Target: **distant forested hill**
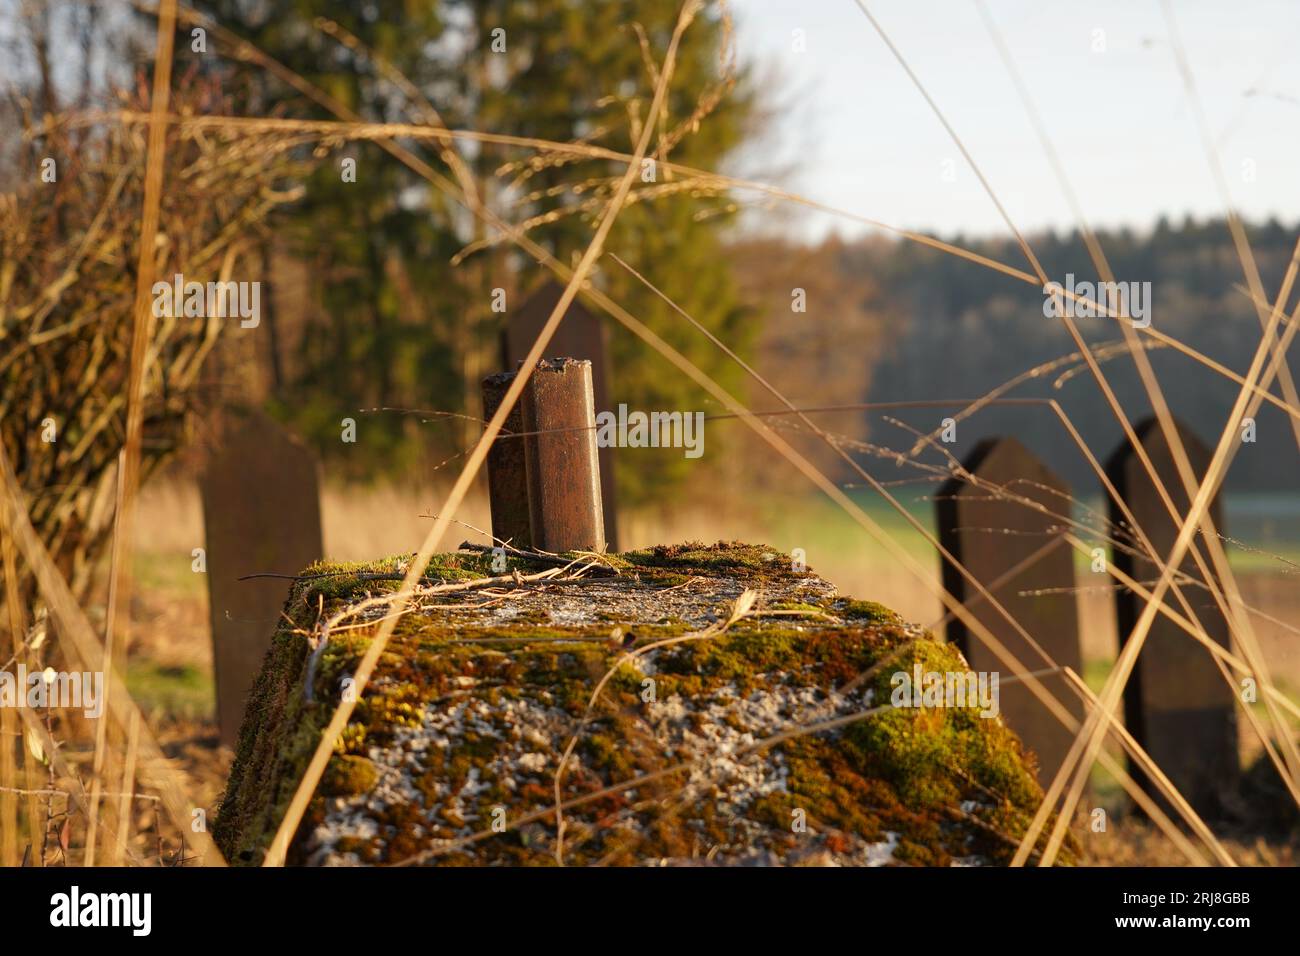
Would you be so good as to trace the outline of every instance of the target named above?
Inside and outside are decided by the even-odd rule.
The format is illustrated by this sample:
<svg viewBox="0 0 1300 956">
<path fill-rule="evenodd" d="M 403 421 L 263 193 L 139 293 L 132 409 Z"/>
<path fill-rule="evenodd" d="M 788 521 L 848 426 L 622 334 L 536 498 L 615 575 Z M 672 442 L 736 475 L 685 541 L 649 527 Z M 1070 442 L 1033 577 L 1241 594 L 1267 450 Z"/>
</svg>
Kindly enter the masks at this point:
<svg viewBox="0 0 1300 956">
<path fill-rule="evenodd" d="M 1075 350 L 1061 320 L 1044 317 L 1042 289 L 916 243 L 873 239 L 836 246 L 839 268 L 855 279 L 882 315 L 882 333 L 869 348 L 873 361 L 865 400 L 874 402 L 945 398 L 974 398 L 1037 365 Z M 1162 222 L 1150 233 L 1104 232 L 1098 237 L 1118 280 L 1151 283 L 1151 324 L 1243 375 L 1260 340 L 1261 328 L 1254 307 L 1243 292 L 1245 277 L 1224 222 Z M 959 456 L 985 434 L 1012 432 L 1044 456 L 1084 495 L 1100 490 L 1087 465 L 1061 427 L 1044 408 L 987 409 L 960 427 L 955 451 Z M 1164 349 L 1149 353 L 1172 409 L 1208 444 L 1216 442 L 1239 387 L 1188 358 Z M 1239 450 L 1228 484 L 1235 491 L 1294 488 L 1300 479 L 1300 458 L 1286 415 L 1266 405 L 1257 417 L 1258 441 Z M 1014 396 L 1057 398 L 1099 458 L 1104 459 L 1121 438 L 1120 428 L 1091 375 L 1084 369 L 1056 388 L 1056 372 L 1017 388 Z M 1052 280 L 1096 281 L 1097 275 L 1079 235 L 1030 237 L 1030 243 Z M 1272 222 L 1248 230 L 1267 295 L 1276 296 L 1298 230 Z M 1151 411 L 1130 358 L 1125 353 L 1102 364 L 1129 419 L 1137 422 Z M 1030 272 L 1015 242 L 957 239 L 953 243 Z M 1082 335 L 1093 345 L 1123 339 L 1117 323 L 1107 318 L 1078 318 Z M 908 434 L 870 414 L 870 440 L 906 448 Z M 897 415 L 919 427 L 932 428 L 946 412 L 928 410 Z M 1292 346 L 1289 361 L 1300 376 L 1300 347 Z M 852 353 L 853 342 L 844 342 L 842 358 Z"/>
</svg>

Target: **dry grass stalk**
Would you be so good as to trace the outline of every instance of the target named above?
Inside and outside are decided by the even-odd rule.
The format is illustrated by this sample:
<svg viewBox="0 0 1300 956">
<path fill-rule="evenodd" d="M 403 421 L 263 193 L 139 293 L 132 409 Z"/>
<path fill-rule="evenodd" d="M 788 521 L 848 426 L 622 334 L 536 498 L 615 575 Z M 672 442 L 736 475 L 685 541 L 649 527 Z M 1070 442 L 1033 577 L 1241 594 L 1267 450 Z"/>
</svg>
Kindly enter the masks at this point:
<svg viewBox="0 0 1300 956">
<path fill-rule="evenodd" d="M 18 794 L 12 791 L 19 785 L 17 762 L 14 755 L 16 742 L 21 736 L 14 718 L 8 707 L 0 710 L 0 788 L 6 788 L 0 794 L 0 866 L 10 867 L 19 865 L 21 861 L 18 848 Z"/>
<path fill-rule="evenodd" d="M 1249 287 L 1262 331 L 1267 327 L 1266 315 L 1268 311 L 1261 276 L 1240 216 L 1233 204 L 1218 152 L 1210 132 L 1204 109 L 1172 6 L 1168 0 L 1161 0 L 1162 12 L 1169 29 L 1171 44 L 1202 143 L 1203 150 L 1226 214 L 1228 228 Z M 1300 409 L 1300 398 L 1284 354 L 1279 355 L 1280 365 L 1277 374 L 1285 400 L 1292 406 Z M 1292 431 L 1300 448 L 1300 421 L 1292 420 Z"/>
<path fill-rule="evenodd" d="M 90 670 L 103 659 L 104 650 L 64 578 L 34 529 L 7 456 L 0 447 L 0 509 L 6 512 L 11 531 L 59 628 L 62 649 L 68 660 L 81 669 Z M 156 770 L 156 785 L 163 803 L 176 826 L 184 832 L 192 820 L 184 777 L 172 768 L 146 724 L 139 722 L 140 749 L 144 764 Z M 107 692 L 107 713 L 124 735 L 128 733 L 132 714 L 139 715 L 139 710 L 117 672 L 111 670 L 104 675 Z M 224 862 L 207 832 L 198 834 L 200 858 L 217 866 Z M 20 713 L 30 717 L 24 708 Z"/>
<path fill-rule="evenodd" d="M 0 506 L 0 562 L 3 566 L 8 632 L 10 636 L 10 650 L 4 656 L 6 661 L 27 657 L 24 649 L 26 630 L 24 607 L 19 597 L 18 569 L 14 543 L 5 509 Z M 39 805 L 34 791 L 39 787 L 39 778 L 34 758 L 23 743 L 26 737 L 17 720 L 6 708 L 4 721 L 0 723 L 0 733 L 9 732 L 18 734 L 17 748 L 25 774 L 27 787 L 28 854 L 34 853 L 40 842 Z M 13 760 L 15 740 L 6 739 L 5 748 L 12 777 L 0 776 L 0 785 L 16 788 L 18 784 L 18 762 Z M 17 856 L 17 801 L 12 801 L 14 821 L 10 829 L 8 815 L 0 816 L 0 825 L 5 825 L 15 843 L 14 852 Z M 8 794 L 5 801 L 11 801 L 14 794 Z"/>
<path fill-rule="evenodd" d="M 637 143 L 636 162 L 629 164 L 616 197 L 612 199 L 593 238 L 547 320 L 506 393 L 452 489 L 395 598 L 401 608 L 418 583 L 420 573 L 427 564 L 482 465 L 489 450 L 522 392 L 558 325 L 599 256 L 613 223 L 622 209 L 643 156 L 649 147 L 652 129 L 648 124 Z M 342 700 L 326 729 L 270 847 L 264 865 L 282 866 L 290 841 L 352 711 L 355 699 Z M 681 36 L 695 13 L 696 0 L 687 0 L 681 11 L 666 54 L 664 67 L 651 106 L 652 114 L 662 107 Z M 395 618 L 384 621 L 354 675 L 359 698 L 396 624 Z M 473 208 L 483 210 L 481 202 Z"/>
<path fill-rule="evenodd" d="M 1180 528 L 1170 560 L 1172 566 L 1180 563 L 1188 548 L 1200 516 L 1205 512 L 1237 448 L 1234 442 L 1236 424 L 1251 403 L 1251 392 L 1243 387 L 1228 418 L 1205 477 Z M 1074 775 L 1062 812 L 1071 813 L 1082 792 L 1084 775 L 1099 747 L 1099 734 L 1090 714 L 1089 725 L 1083 729 L 1053 782 L 1017 856 L 1022 863 L 1033 843 L 1030 833 L 1045 822 L 1048 808 L 1059 798 L 1067 775 L 1073 770 Z M 1108 679 L 1102 695 L 1103 707 L 1109 711 L 1114 708 L 1131 672 L 1164 593 L 1171 582 L 1170 569 L 1167 565 Z M 1282 302 L 1279 298 L 1246 377 L 1251 382 L 1260 376 L 1278 324 Z M 1295 744 L 1285 723 L 1277 716 L 1272 696 L 1266 692 L 1265 701 L 1276 732 L 1293 752 Z M 1044 859 L 1049 866 L 1064 837 L 1064 831 L 1058 823 L 1050 837 Z M 1259 381 L 1267 388 L 1279 363 L 1274 361 Z M 1288 290 L 1295 273 L 1295 258 L 1284 282 L 1284 292 Z M 1251 657 L 1251 643 L 1242 644 L 1253 670 L 1259 671 Z"/>
<path fill-rule="evenodd" d="M 17 866 L 21 861 L 18 846 L 18 794 L 12 791 L 19 789 L 18 762 L 15 756 L 15 748 L 22 735 L 16 719 L 9 708 L 0 708 L 0 787 L 7 788 L 0 795 L 0 866 Z M 8 660 L 15 653 L 22 635 L 18 629 L 19 617 L 16 596 L 16 570 L 13 566 L 12 544 L 0 514 L 0 552 L 6 587 L 10 594 L 9 604 L 11 611 L 4 633 L 8 635 L 8 640 L 0 640 L 0 659 Z"/>
<path fill-rule="evenodd" d="M 143 205 L 137 253 L 136 282 L 129 363 L 126 385 L 126 424 L 124 445 L 119 459 L 117 508 L 110 575 L 110 599 L 115 605 L 110 620 L 122 633 L 124 643 L 129 639 L 131 579 L 130 556 L 133 536 L 136 495 L 139 487 L 143 430 L 144 373 L 147 352 L 151 343 L 152 311 L 152 289 L 155 272 L 155 243 L 159 227 L 167 133 L 164 119 L 169 109 L 177 0 L 160 0 L 150 105 L 150 123 L 146 148 Z M 105 669 L 112 669 L 113 643 L 111 633 L 105 647 Z M 101 741 L 97 739 L 97 754 L 101 749 Z"/>
<path fill-rule="evenodd" d="M 25 726 L 30 752 L 33 742 L 49 765 L 49 778 L 51 785 L 43 787 L 37 785 L 28 789 L 29 800 L 43 795 L 52 800 L 54 795 L 63 795 L 70 805 L 75 805 L 80 813 L 85 814 L 87 807 L 87 794 L 76 771 L 69 763 L 46 726 L 26 707 L 17 711 Z M 31 865 L 47 866 L 42 842 L 34 842 L 29 849 Z M 52 783 L 67 780 L 69 787 L 55 787 Z M 48 825 L 48 807 L 47 803 L 47 818 L 43 822 Z M 133 862 L 141 862 L 132 854 Z M 42 827 L 42 837 L 46 833 Z"/>
<path fill-rule="evenodd" d="M 1072 771 L 1074 776 L 1044 854 L 1043 864 L 1050 865 L 1064 839 L 1065 831 L 1059 820 L 1072 812 L 1082 794 L 1087 772 L 1100 748 L 1103 727 L 1100 715 L 1112 713 L 1118 705 L 1120 695 L 1130 676 L 1161 601 L 1172 582 L 1172 568 L 1180 564 L 1188 550 L 1197 527 L 1224 475 L 1226 467 L 1236 450 L 1236 426 L 1249 402 L 1250 391 L 1242 389 L 1229 416 L 1203 481 L 1181 526 L 1167 564 L 1132 633 L 1127 639 L 1103 690 L 1100 709 L 1092 711 L 1046 794 L 1043 804 L 1026 834 L 1017 855 L 1018 862 L 1023 863 L 1050 811 L 1064 788 L 1066 778 Z M 1277 322 L 1276 310 L 1246 375 L 1248 381 L 1257 380 L 1267 357 Z M 1263 379 L 1266 388 L 1270 381 Z"/>
<path fill-rule="evenodd" d="M 122 534 L 123 501 L 125 494 L 125 465 L 126 453 L 125 448 L 119 456 L 117 472 L 116 515 L 110 571 L 109 576 L 110 581 L 104 637 L 104 652 L 100 670 L 107 673 L 115 667 L 114 647 L 116 630 L 115 621 L 119 606 L 117 599 L 116 587 L 120 579 L 116 567 L 117 562 L 122 559 L 118 544 Z M 99 720 L 95 729 L 95 746 L 92 764 L 92 779 L 86 843 L 84 853 L 84 866 L 94 866 L 96 848 L 97 824 L 105 766 L 108 720 Z"/>
<path fill-rule="evenodd" d="M 118 798 L 117 819 L 118 823 L 116 837 L 110 865 L 119 866 L 123 864 L 133 819 L 132 804 L 140 737 L 141 716 L 139 710 L 133 710 L 130 716 L 127 737 L 127 747 L 123 766 L 122 785 Z"/>
</svg>

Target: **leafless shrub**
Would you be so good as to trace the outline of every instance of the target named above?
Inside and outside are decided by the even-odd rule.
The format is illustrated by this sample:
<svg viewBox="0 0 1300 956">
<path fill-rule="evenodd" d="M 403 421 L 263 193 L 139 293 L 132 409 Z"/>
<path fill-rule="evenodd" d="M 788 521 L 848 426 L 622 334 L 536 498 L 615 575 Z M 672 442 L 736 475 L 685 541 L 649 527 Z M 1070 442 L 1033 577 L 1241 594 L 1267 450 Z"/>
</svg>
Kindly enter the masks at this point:
<svg viewBox="0 0 1300 956">
<path fill-rule="evenodd" d="M 65 113 L 48 114 L 38 123 L 31 109 L 20 109 L 27 145 L 18 187 L 0 198 L 0 437 L 28 496 L 33 523 L 78 595 L 85 594 L 111 529 L 115 464 L 124 441 L 139 222 L 144 178 L 147 129 Z M 279 184 L 301 172 L 294 141 L 172 129 L 169 134 L 155 276 L 168 282 L 176 273 L 200 282 L 255 278 L 255 251 L 273 210 L 297 195 Z M 200 371 L 230 319 L 161 316 L 151 320 L 144 378 L 145 443 L 141 472 L 149 475 L 177 449 L 200 399 Z M 228 112 L 228 103 L 215 81 L 180 80 L 173 102 L 181 115 Z M 123 108 L 140 109 L 148 94 L 142 90 L 117 94 Z"/>
</svg>

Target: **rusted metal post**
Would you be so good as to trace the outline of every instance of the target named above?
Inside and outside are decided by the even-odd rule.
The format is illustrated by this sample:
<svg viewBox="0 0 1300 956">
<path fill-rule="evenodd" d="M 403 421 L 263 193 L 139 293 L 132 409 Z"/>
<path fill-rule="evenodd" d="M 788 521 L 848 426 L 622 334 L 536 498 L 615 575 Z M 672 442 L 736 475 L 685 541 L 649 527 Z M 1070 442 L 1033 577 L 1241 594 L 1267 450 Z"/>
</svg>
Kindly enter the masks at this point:
<svg viewBox="0 0 1300 956">
<path fill-rule="evenodd" d="M 593 394 L 597 412 L 611 409 L 609 397 L 610 364 L 607 325 L 584 306 L 580 300 L 574 300 L 552 337 L 548 350 L 549 354 L 591 361 Z M 501 331 L 502 368 L 515 369 L 528 353 L 564 292 L 563 286 L 551 281 L 533 293 L 517 312 L 513 312 Z M 602 447 L 598 449 L 600 467 L 601 491 L 607 545 L 612 550 L 618 550 L 615 492 L 614 447 Z"/>
<path fill-rule="evenodd" d="M 524 446 L 521 403 L 517 403 L 506 418 L 503 427 L 488 453 L 487 463 L 492 530 L 493 537 L 518 548 L 526 549 L 532 546 Z M 502 372 L 487 377 L 482 382 L 483 418 L 488 421 L 495 414 L 516 373 Z"/>
<path fill-rule="evenodd" d="M 591 361 L 560 358 L 540 361 L 522 395 L 522 418 L 532 543 L 535 548 L 555 552 L 574 550 L 605 551 L 606 545 L 596 435 Z"/>
</svg>

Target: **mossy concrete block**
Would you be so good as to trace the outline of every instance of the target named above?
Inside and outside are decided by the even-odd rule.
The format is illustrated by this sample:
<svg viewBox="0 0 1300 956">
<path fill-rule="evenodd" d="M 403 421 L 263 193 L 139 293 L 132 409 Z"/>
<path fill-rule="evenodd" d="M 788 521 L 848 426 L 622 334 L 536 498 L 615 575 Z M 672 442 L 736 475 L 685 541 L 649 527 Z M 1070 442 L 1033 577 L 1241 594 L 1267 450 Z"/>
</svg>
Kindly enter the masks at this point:
<svg viewBox="0 0 1300 956">
<path fill-rule="evenodd" d="M 289 863 L 320 865 L 423 863 L 451 865 L 568 865 L 993 864 L 1007 862 L 1042 796 L 1020 742 L 998 718 L 981 717 L 977 706 L 905 710 L 891 706 L 891 676 L 918 663 L 927 671 L 966 671 L 961 654 L 876 603 L 845 600 L 812 572 L 794 573 L 788 556 L 760 546 L 686 544 L 612 556 L 603 576 L 589 581 L 441 594 L 401 618 L 290 848 Z M 291 590 L 286 613 L 253 692 L 214 834 L 233 863 L 259 864 L 316 744 L 385 610 L 381 604 L 319 642 L 317 622 L 360 600 L 395 588 L 408 557 L 368 565 L 314 566 Z M 425 572 L 426 580 L 471 580 L 491 574 L 488 555 L 438 555 Z M 575 735 L 562 780 L 563 853 L 557 853 L 555 772 Z M 750 588 L 759 594 L 753 615 L 722 629 L 739 597 Z M 608 677 L 584 724 L 594 689 Z M 524 575 L 541 569 L 511 560 Z"/>
</svg>

